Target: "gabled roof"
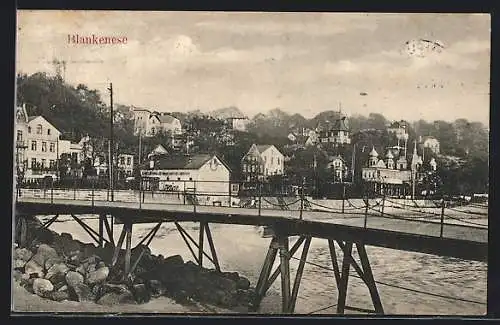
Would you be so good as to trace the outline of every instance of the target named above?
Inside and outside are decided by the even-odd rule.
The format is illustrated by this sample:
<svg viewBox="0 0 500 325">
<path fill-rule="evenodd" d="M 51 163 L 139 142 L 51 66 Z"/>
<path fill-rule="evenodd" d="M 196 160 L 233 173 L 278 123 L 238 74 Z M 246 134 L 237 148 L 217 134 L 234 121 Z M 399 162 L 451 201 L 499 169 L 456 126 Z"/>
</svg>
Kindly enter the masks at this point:
<svg viewBox="0 0 500 325">
<path fill-rule="evenodd" d="M 172 123 L 176 120 L 178 120 L 178 119 L 170 115 L 166 114 L 162 115 L 158 115 L 158 118 L 161 123 Z"/>
<path fill-rule="evenodd" d="M 337 131 L 349 131 L 349 125 L 348 121 L 346 117 L 342 117 L 342 118 L 336 120 L 330 130 Z"/>
<path fill-rule="evenodd" d="M 56 132 L 61 133 L 57 128 L 44 117 L 42 115 L 38 115 L 36 116 L 29 116 L 28 119 L 28 123 L 29 123 L 39 118 L 41 118 L 53 128 Z"/>
<path fill-rule="evenodd" d="M 189 155 L 176 155 L 167 157 L 163 157 L 158 159 L 155 164 L 155 169 L 180 169 L 195 170 L 199 169 L 214 157 L 214 155 L 206 154 Z M 216 158 L 222 162 L 218 157 Z"/>
<path fill-rule="evenodd" d="M 256 145 L 257 150 L 261 153 L 262 153 L 268 149 L 274 146 L 272 145 Z"/>
<path fill-rule="evenodd" d="M 374 147 L 372 147 L 372 149 L 370 153 L 368 154 L 372 157 L 378 157 L 378 154 Z"/>
</svg>

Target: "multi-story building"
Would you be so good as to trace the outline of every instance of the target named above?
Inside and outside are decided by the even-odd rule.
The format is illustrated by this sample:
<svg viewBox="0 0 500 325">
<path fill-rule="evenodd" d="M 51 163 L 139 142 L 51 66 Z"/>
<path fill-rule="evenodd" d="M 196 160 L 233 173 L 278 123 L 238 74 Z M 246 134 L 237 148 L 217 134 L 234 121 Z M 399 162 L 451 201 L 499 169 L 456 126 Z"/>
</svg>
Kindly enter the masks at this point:
<svg viewBox="0 0 500 325">
<path fill-rule="evenodd" d="M 247 117 L 231 117 L 227 119 L 230 125 L 232 130 L 238 130 L 236 131 L 246 132 L 250 121 Z"/>
<path fill-rule="evenodd" d="M 348 169 L 346 164 L 344 160 L 341 156 L 335 156 L 330 157 L 328 165 L 327 163 L 327 168 L 331 170 L 332 174 L 332 178 L 334 183 L 341 183 L 346 181 Z"/>
<path fill-rule="evenodd" d="M 426 136 L 424 137 L 419 137 L 420 143 L 422 144 L 423 148 L 428 148 L 436 155 L 440 153 L 440 142 L 434 137 L 430 136 Z"/>
<path fill-rule="evenodd" d="M 388 126 L 387 131 L 388 133 L 393 134 L 395 135 L 398 140 L 403 141 L 408 139 L 408 130 L 409 126 L 408 122 L 404 121 L 405 120 L 401 120 L 399 121 L 395 121 Z"/>
<path fill-rule="evenodd" d="M 320 128 L 320 135 L 319 133 L 320 142 L 325 144 L 330 143 L 334 145 L 338 145 L 349 144 L 351 143 L 349 123 L 347 117 L 343 116 L 336 120 L 335 121 L 332 126 L 325 128 L 324 129 Z"/>
<path fill-rule="evenodd" d="M 242 159 L 242 170 L 244 177 L 247 181 L 264 179 L 269 176 L 274 175 L 283 175 L 284 171 L 284 155 L 273 145 L 259 145 L 253 144 Z"/>
<path fill-rule="evenodd" d="M 179 119 L 173 116 L 166 113 L 161 113 L 153 112 L 150 116 L 148 123 L 148 127 L 146 133 L 147 135 L 152 136 L 160 132 L 170 132 L 172 136 L 178 135 L 182 134 L 182 127 L 181 123 Z"/>
<path fill-rule="evenodd" d="M 55 126 L 50 123 L 42 116 L 28 116 L 25 106 L 17 108 L 16 117 L 16 147 L 17 155 L 16 160 L 19 166 L 23 171 L 24 179 L 34 179 L 49 176 L 57 177 L 57 163 L 59 155 L 59 138 L 61 133 Z M 18 148 L 23 148 L 22 152 Z"/>
<path fill-rule="evenodd" d="M 233 193 L 230 181 L 231 170 L 226 163 L 216 155 L 204 154 L 190 155 L 177 155 L 152 159 L 142 166 L 140 171 L 145 190 L 156 190 L 168 192 L 181 196 L 186 195 L 190 196 L 190 200 L 196 200 L 196 204 L 209 205 L 216 205 L 218 204 L 228 206 L 230 203 L 230 197 L 237 194 L 237 187 Z"/>
<path fill-rule="evenodd" d="M 118 155 L 118 157 L 117 166 L 119 171 L 123 172 L 122 176 L 129 177 L 133 175 L 134 165 L 134 156 L 135 155 L 122 153 Z"/>
<path fill-rule="evenodd" d="M 182 127 L 181 123 L 179 119 L 167 113 L 161 113 L 140 108 L 136 108 L 132 111 L 134 118 L 134 131 L 135 135 L 139 135 L 140 132 L 144 136 L 153 136 L 158 133 L 162 131 L 169 132 L 173 135 L 177 135 L 182 134 Z"/>
</svg>

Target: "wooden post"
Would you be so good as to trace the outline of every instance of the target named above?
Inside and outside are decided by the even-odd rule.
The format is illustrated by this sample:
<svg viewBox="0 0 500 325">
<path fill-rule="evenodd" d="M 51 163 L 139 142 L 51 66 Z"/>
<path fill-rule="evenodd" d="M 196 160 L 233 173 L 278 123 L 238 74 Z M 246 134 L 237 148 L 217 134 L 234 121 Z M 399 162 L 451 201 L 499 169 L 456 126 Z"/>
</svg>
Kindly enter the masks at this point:
<svg viewBox="0 0 500 325">
<path fill-rule="evenodd" d="M 258 213 L 259 217 L 261 214 L 261 210 L 262 194 L 262 184 L 259 180 L 258 184 L 259 188 L 259 198 Z"/>
<path fill-rule="evenodd" d="M 53 189 L 54 191 L 53 185 L 53 181 L 51 181 L 51 203 L 53 203 Z"/>
<path fill-rule="evenodd" d="M 444 237 L 443 236 L 444 226 L 444 221 L 445 203 L 444 198 L 442 198 L 441 203 L 441 212 L 440 229 L 440 238 Z"/>
<path fill-rule="evenodd" d="M 183 184 L 184 189 L 183 192 L 183 204 L 186 205 L 186 181 L 184 181 Z"/>
<path fill-rule="evenodd" d="M 219 272 L 221 271 L 217 255 L 215 247 L 211 233 L 208 223 L 205 224 L 205 229 L 207 237 L 207 240 L 211 250 L 211 253 L 215 268 Z"/>
<path fill-rule="evenodd" d="M 288 235 L 279 234 L 278 239 L 280 254 L 280 258 L 281 262 L 280 266 L 281 272 L 281 280 L 282 302 L 282 313 L 289 313 L 290 299 L 290 277 L 289 260 L 290 260 L 288 247 L 289 245 L 289 240 Z"/>
<path fill-rule="evenodd" d="M 365 282 L 368 287 L 376 313 L 383 314 L 384 312 L 383 308 L 376 284 L 370 265 L 364 244 L 362 243 L 356 243 L 357 252 L 360 258 L 360 261 L 362 265 L 364 277 Z"/>
<path fill-rule="evenodd" d="M 74 179 L 74 188 L 73 199 L 76 200 L 76 189 L 77 185 L 76 176 Z"/>
<path fill-rule="evenodd" d="M 199 239 L 198 256 L 199 264 L 200 268 L 203 268 L 203 263 L 204 241 L 205 223 L 204 221 L 200 222 L 199 235 Z"/>
<path fill-rule="evenodd" d="M 112 266 L 114 266 L 116 263 L 118 259 L 120 251 L 124 241 L 127 230 L 127 228 L 125 224 L 124 224 L 118 241 L 116 247 L 115 245 L 115 250 L 112 258 L 111 265 Z"/>
<path fill-rule="evenodd" d="M 278 244 L 277 237 L 273 237 L 269 246 L 269 248 L 261 270 L 259 278 L 256 286 L 254 299 L 252 303 L 252 310 L 255 311 L 257 310 L 263 297 L 265 294 L 265 290 L 272 268 L 274 262 L 277 254 L 278 249 L 277 244 Z"/>
<path fill-rule="evenodd" d="M 106 215 L 100 214 L 99 215 L 99 226 L 98 231 L 99 235 L 98 240 L 99 238 L 99 247 L 102 248 L 104 247 L 104 236 L 103 238 L 104 232 L 104 220 L 106 217 Z"/>
<path fill-rule="evenodd" d="M 28 234 L 26 217 L 24 216 L 16 216 L 18 217 L 20 232 L 20 239 L 19 237 L 20 243 L 20 247 L 26 247 L 28 242 Z"/>
<path fill-rule="evenodd" d="M 342 200 L 342 214 L 344 214 L 345 206 L 345 183 L 343 183 L 343 187 Z"/>
<path fill-rule="evenodd" d="M 367 222 L 368 212 L 369 202 L 367 197 L 364 199 L 365 203 L 365 213 L 364 224 L 364 228 L 368 227 L 367 226 Z"/>
<path fill-rule="evenodd" d="M 381 214 L 382 218 L 384 216 L 385 200 L 386 195 L 384 191 L 384 193 L 382 199 Z"/>
<path fill-rule="evenodd" d="M 345 242 L 345 248 L 343 252 L 342 272 L 340 280 L 340 285 L 338 288 L 338 293 L 337 314 L 343 314 L 345 309 L 347 293 L 349 273 L 350 267 L 350 257 L 351 257 L 353 242 Z"/>
<path fill-rule="evenodd" d="M 333 270 L 334 270 L 334 274 L 337 286 L 338 287 L 340 287 L 340 277 L 341 279 L 340 273 L 335 247 L 335 243 L 333 239 L 328 239 L 330 254 L 332 262 Z"/>
<path fill-rule="evenodd" d="M 130 269 L 131 253 L 131 246 L 132 228 L 132 224 L 131 222 L 127 222 L 124 224 L 126 228 L 126 242 L 125 261 L 125 274 L 129 274 Z"/>
<path fill-rule="evenodd" d="M 94 182 L 93 180 L 91 181 L 92 185 L 92 189 L 91 193 L 92 201 L 92 206 L 94 206 Z"/>
<path fill-rule="evenodd" d="M 301 256 L 300 262 L 296 273 L 296 277 L 294 283 L 292 291 L 292 293 L 289 305 L 289 312 L 292 313 L 295 311 L 295 307 L 299 289 L 300 283 L 305 265 L 309 248 L 310 246 L 311 241 L 311 237 L 307 237 L 304 243 L 303 250 Z"/>
</svg>

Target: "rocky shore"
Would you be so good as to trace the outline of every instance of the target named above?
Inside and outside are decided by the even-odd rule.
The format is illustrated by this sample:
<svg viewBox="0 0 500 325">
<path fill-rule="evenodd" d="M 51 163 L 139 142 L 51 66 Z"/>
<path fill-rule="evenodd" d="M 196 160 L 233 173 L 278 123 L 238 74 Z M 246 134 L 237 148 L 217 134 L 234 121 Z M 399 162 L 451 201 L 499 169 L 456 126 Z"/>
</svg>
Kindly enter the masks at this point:
<svg viewBox="0 0 500 325">
<path fill-rule="evenodd" d="M 102 248 L 75 240 L 67 233 L 58 234 L 52 231 L 40 228 L 41 224 L 37 218 L 28 219 L 28 234 L 32 238 L 30 246 L 23 248 L 15 247 L 13 254 L 13 277 L 25 289 L 43 298 L 58 301 L 92 302 L 107 306 L 122 304 L 141 304 L 162 296 L 170 298 L 181 304 L 203 303 L 228 309 L 247 312 L 254 292 L 249 280 L 235 272 L 218 272 L 212 269 L 202 268 L 190 261 L 186 262 L 178 255 L 167 257 L 153 255 L 147 246 L 139 246 L 132 250 L 131 263 L 133 264 L 143 251 L 142 256 L 135 270 L 127 280 L 123 274 L 124 250 L 121 251 L 115 267 L 110 266 L 114 249 L 109 243 Z"/>
</svg>

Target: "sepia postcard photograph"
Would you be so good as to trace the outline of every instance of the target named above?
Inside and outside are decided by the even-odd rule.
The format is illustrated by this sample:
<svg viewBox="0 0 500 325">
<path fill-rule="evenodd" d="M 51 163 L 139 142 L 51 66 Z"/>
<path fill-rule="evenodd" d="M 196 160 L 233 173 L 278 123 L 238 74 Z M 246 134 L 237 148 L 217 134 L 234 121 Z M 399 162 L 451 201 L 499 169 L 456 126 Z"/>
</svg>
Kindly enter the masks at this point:
<svg viewBox="0 0 500 325">
<path fill-rule="evenodd" d="M 328 315 L 485 316 L 487 311 L 488 227 L 491 15 L 456 13 L 375 13 L 35 10 L 16 11 L 16 64 L 13 148 L 13 193 L 11 313 L 69 313 L 203 315 Z"/>
</svg>

